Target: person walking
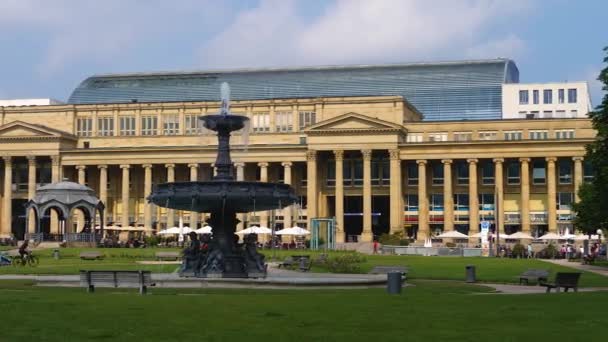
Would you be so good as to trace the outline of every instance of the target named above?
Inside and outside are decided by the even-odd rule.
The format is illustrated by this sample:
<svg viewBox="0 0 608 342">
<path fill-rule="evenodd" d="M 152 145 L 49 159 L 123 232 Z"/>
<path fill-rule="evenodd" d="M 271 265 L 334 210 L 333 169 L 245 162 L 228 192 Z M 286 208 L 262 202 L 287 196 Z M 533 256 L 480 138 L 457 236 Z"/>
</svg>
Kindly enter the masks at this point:
<svg viewBox="0 0 608 342">
<path fill-rule="evenodd" d="M 529 243 L 527 246 L 527 256 L 528 258 L 532 258 L 533 256 L 533 252 L 532 245 Z"/>
</svg>

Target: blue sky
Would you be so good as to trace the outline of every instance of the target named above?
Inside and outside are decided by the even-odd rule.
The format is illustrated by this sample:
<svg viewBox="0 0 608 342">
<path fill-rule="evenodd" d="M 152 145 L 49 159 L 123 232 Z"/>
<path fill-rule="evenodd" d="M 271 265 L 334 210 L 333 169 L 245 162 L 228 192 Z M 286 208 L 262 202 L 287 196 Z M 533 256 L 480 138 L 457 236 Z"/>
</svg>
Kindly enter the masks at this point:
<svg viewBox="0 0 608 342">
<path fill-rule="evenodd" d="M 571 1 L 561 0 L 426 0 L 420 1 L 398 0 L 258 0 L 175 0 L 171 1 L 147 0 L 0 0 L 0 99 L 51 97 L 65 101 L 80 81 L 93 74 L 130 72 L 273 66 L 385 63 L 506 57 L 514 59 L 519 67 L 521 82 L 537 82 L 585 80 L 589 82 L 593 104 L 598 105 L 602 93 L 600 84 L 595 80 L 602 66 L 603 47 L 608 45 L 608 33 L 602 29 L 608 8 L 608 0 Z"/>
</svg>

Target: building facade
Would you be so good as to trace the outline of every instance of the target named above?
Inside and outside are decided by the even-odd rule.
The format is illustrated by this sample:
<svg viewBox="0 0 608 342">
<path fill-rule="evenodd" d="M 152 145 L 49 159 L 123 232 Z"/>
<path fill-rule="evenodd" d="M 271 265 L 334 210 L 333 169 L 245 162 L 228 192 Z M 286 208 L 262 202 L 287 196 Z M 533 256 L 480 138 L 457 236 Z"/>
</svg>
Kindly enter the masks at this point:
<svg viewBox="0 0 608 342">
<path fill-rule="evenodd" d="M 503 85 L 503 95 L 502 106 L 503 118 L 508 119 L 561 118 L 584 118 L 592 108 L 587 82 L 565 82 L 563 83 L 537 83 L 527 84 L 515 83 Z"/>
<path fill-rule="evenodd" d="M 441 231 L 457 230 L 466 233 L 477 232 L 482 219 L 497 225 L 505 233 L 521 231 L 539 234 L 571 228 L 572 214 L 570 207 L 578 188 L 592 174 L 583 159 L 586 144 L 594 139 L 595 133 L 588 118 L 560 118 L 427 121 L 409 98 L 399 95 L 377 96 L 337 96 L 233 100 L 232 112 L 251 117 L 251 131 L 232 136 L 236 179 L 291 183 L 300 199 L 282 211 L 255 212 L 242 215 L 241 227 L 257 224 L 283 226 L 308 225 L 313 217 L 336 217 L 337 241 L 371 241 L 372 237 L 387 232 L 402 232 L 420 241 Z M 145 199 L 155 184 L 174 181 L 207 180 L 212 177 L 217 143 L 214 135 L 200 126 L 197 116 L 219 112 L 219 101 L 144 102 L 139 100 L 125 103 L 94 103 L 16 107 L 0 107 L 1 192 L 0 235 L 21 237 L 33 232 L 33 226 L 25 227 L 24 202 L 33 197 L 38 186 L 66 178 L 90 186 L 106 205 L 106 222 L 111 225 L 141 227 L 149 231 L 176 225 L 180 219 L 190 226 L 201 226 L 206 214 L 168 210 L 147 203 Z M 73 223 L 61 228 L 52 211 L 43 214 L 41 232 L 48 235 L 86 230 L 75 212 Z"/>
</svg>

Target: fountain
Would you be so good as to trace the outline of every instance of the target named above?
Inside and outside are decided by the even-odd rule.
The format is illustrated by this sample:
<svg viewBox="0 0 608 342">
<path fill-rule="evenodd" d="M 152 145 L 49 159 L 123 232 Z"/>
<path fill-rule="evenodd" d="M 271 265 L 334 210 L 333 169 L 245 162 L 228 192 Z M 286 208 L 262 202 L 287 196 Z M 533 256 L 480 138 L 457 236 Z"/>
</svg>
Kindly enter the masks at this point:
<svg viewBox="0 0 608 342">
<path fill-rule="evenodd" d="M 238 244 L 238 236 L 234 234 L 238 223 L 237 213 L 278 209 L 293 204 L 297 199 L 294 190 L 287 184 L 235 181 L 233 174 L 233 165 L 230 155 L 230 136 L 232 132 L 243 128 L 249 119 L 245 116 L 230 114 L 230 87 L 225 82 L 221 86 L 221 108 L 219 114 L 200 116 L 205 127 L 218 133 L 218 150 L 215 164 L 216 174 L 211 181 L 197 182 L 178 182 L 158 184 L 147 200 L 161 207 L 179 210 L 210 213 L 210 217 L 206 223 L 212 227 L 212 237 L 202 236 L 209 247 L 204 251 L 199 248 L 200 242 L 195 234 L 191 235 L 192 245 L 184 250 L 184 259 L 180 273 L 181 276 L 232 278 L 263 277 L 266 273 L 263 256 L 257 252 L 255 247 L 257 239 L 255 235 L 246 236 L 244 245 Z"/>
</svg>

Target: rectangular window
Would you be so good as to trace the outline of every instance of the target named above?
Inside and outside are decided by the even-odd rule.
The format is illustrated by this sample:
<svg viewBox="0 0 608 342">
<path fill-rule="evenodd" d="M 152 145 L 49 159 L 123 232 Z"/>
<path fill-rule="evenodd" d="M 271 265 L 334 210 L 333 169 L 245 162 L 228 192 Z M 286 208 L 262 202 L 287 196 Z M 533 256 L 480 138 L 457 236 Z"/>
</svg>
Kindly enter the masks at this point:
<svg viewBox="0 0 608 342">
<path fill-rule="evenodd" d="M 487 161 L 482 163 L 482 185 L 493 185 L 494 183 L 494 165 L 492 161 Z"/>
<path fill-rule="evenodd" d="M 530 132 L 529 130 L 530 139 L 535 140 L 544 140 L 548 139 L 548 131 L 546 130 L 531 130 Z"/>
<path fill-rule="evenodd" d="M 423 141 L 423 137 L 422 133 L 408 133 L 406 137 L 406 141 L 409 143 L 416 143 L 421 142 Z"/>
<path fill-rule="evenodd" d="M 483 132 L 479 132 L 479 140 L 496 140 L 497 138 L 497 132 L 493 131 L 481 131 Z"/>
<path fill-rule="evenodd" d="M 533 90 L 533 104 L 539 104 L 539 90 Z"/>
<path fill-rule="evenodd" d="M 572 129 L 565 129 L 563 130 L 557 130 L 555 131 L 556 139 L 574 139 L 575 131 Z"/>
<path fill-rule="evenodd" d="M 448 132 L 437 132 L 435 133 L 429 133 L 428 138 L 429 136 L 429 141 L 434 142 L 442 142 L 447 141 L 448 134 L 446 133 Z"/>
<path fill-rule="evenodd" d="M 144 136 L 148 136 L 157 135 L 158 123 L 158 116 L 154 115 L 155 116 L 142 116 L 141 119 L 141 135 Z"/>
<path fill-rule="evenodd" d="M 327 162 L 326 171 L 327 172 L 326 179 L 326 185 L 332 187 L 336 185 L 336 175 L 335 160 L 330 158 Z"/>
<path fill-rule="evenodd" d="M 131 136 L 135 135 L 135 117 L 133 116 L 120 116 L 119 119 L 120 135 L 123 136 Z"/>
<path fill-rule="evenodd" d="M 467 163 L 463 161 L 457 161 L 455 165 L 455 169 L 457 180 L 456 178 L 457 185 L 468 185 L 469 181 L 469 169 Z"/>
<path fill-rule="evenodd" d="M 532 166 L 533 166 L 532 171 L 533 184 L 536 185 L 541 185 L 546 184 L 546 172 L 545 161 L 543 160 L 538 160 L 538 159 L 533 161 Z"/>
<path fill-rule="evenodd" d="M 110 116 L 106 116 L 102 117 L 98 117 L 98 135 L 101 136 L 113 136 L 114 134 L 114 118 Z"/>
<path fill-rule="evenodd" d="M 526 118 L 527 116 L 527 111 L 519 111 L 518 113 L 520 118 Z"/>
<path fill-rule="evenodd" d="M 577 89 L 568 89 L 568 103 L 577 103 Z"/>
<path fill-rule="evenodd" d="M 560 210 L 570 210 L 571 206 L 574 201 L 574 193 L 568 192 L 558 192 L 557 195 L 557 209 Z"/>
<path fill-rule="evenodd" d="M 435 186 L 444 184 L 444 173 L 443 164 L 441 163 L 433 163 L 432 166 L 432 185 L 436 185 Z"/>
<path fill-rule="evenodd" d="M 543 118 L 552 118 L 553 116 L 553 111 L 543 111 L 542 119 Z"/>
<path fill-rule="evenodd" d="M 202 133 L 202 124 L 200 120 L 198 119 L 198 115 L 190 115 L 190 114 L 185 116 L 185 134 L 190 135 L 197 135 Z"/>
<path fill-rule="evenodd" d="M 175 114 L 176 115 L 164 115 L 163 118 L 163 134 L 166 135 L 178 135 L 179 133 L 179 115 Z"/>
<path fill-rule="evenodd" d="M 353 182 L 353 179 L 352 174 L 353 176 L 352 167 L 352 159 L 344 159 L 343 171 L 343 175 L 344 185 L 347 186 L 351 186 Z"/>
<path fill-rule="evenodd" d="M 469 195 L 467 194 L 454 194 L 454 210 L 460 211 L 464 211 L 469 210 Z"/>
<path fill-rule="evenodd" d="M 552 104 L 553 98 L 553 94 L 551 89 L 544 89 L 543 92 L 543 103 L 546 104 Z"/>
<path fill-rule="evenodd" d="M 563 104 L 565 101 L 565 93 L 564 89 L 558 89 L 558 102 L 559 104 Z"/>
<path fill-rule="evenodd" d="M 353 163 L 353 182 L 355 186 L 359 186 L 363 185 L 363 160 L 361 159 L 354 159 L 352 165 Z"/>
<path fill-rule="evenodd" d="M 520 90 L 519 93 L 519 104 L 521 105 L 525 105 L 529 103 L 529 94 L 528 90 Z"/>
<path fill-rule="evenodd" d="M 575 118 L 578 116 L 578 111 L 576 110 L 571 110 L 570 113 L 570 117 Z"/>
<path fill-rule="evenodd" d="M 557 110 L 556 113 L 556 118 L 565 118 L 566 116 L 566 111 L 564 110 Z"/>
<path fill-rule="evenodd" d="M 594 176 L 594 172 L 593 165 L 588 160 L 584 160 L 583 163 L 583 179 L 585 183 L 588 183 L 593 181 Z"/>
<path fill-rule="evenodd" d="M 472 139 L 472 133 L 470 132 L 455 132 L 454 135 L 454 141 L 471 141 Z"/>
<path fill-rule="evenodd" d="M 407 195 L 406 196 L 406 211 L 418 211 L 419 207 L 418 195 L 413 194 L 409 194 Z"/>
<path fill-rule="evenodd" d="M 268 113 L 253 113 L 252 116 L 252 128 L 253 132 L 269 132 L 270 130 L 270 114 Z"/>
<path fill-rule="evenodd" d="M 414 186 L 418 185 L 418 165 L 415 163 L 408 163 L 406 164 L 407 174 L 407 184 L 410 186 Z"/>
<path fill-rule="evenodd" d="M 431 194 L 431 198 L 430 209 L 432 211 L 443 211 L 444 209 L 444 198 L 443 194 Z"/>
<path fill-rule="evenodd" d="M 302 130 L 307 127 L 315 124 L 316 122 L 316 113 L 311 111 L 300 111 L 299 114 L 299 129 Z"/>
<path fill-rule="evenodd" d="M 504 131 L 505 140 L 522 140 L 522 131 L 506 131 L 505 133 Z"/>
<path fill-rule="evenodd" d="M 92 125 L 93 119 L 91 118 L 78 118 L 77 121 L 77 127 L 76 134 L 79 136 L 84 137 L 88 137 L 92 136 Z"/>
<path fill-rule="evenodd" d="M 518 162 L 509 162 L 507 165 L 507 184 L 510 185 L 519 185 L 520 183 L 520 170 L 521 172 L 520 166 Z"/>
<path fill-rule="evenodd" d="M 494 210 L 494 194 L 492 193 L 481 193 L 478 198 L 479 200 L 479 209 L 482 210 Z"/>
<path fill-rule="evenodd" d="M 572 184 L 572 162 L 569 160 L 564 159 L 560 159 L 558 163 L 558 173 L 559 183 L 562 184 Z"/>
<path fill-rule="evenodd" d="M 292 112 L 275 112 L 275 123 L 276 131 L 279 132 L 289 132 L 293 130 L 292 119 L 293 117 Z"/>
</svg>

